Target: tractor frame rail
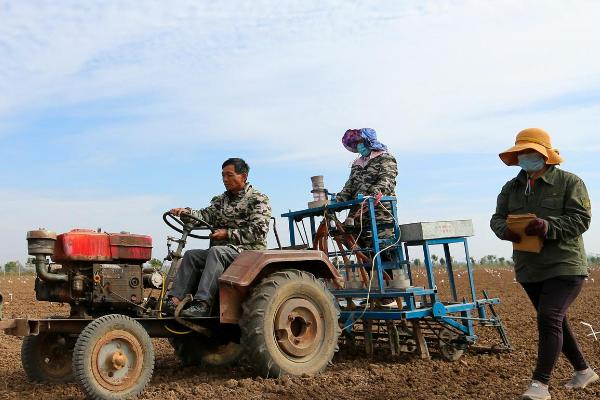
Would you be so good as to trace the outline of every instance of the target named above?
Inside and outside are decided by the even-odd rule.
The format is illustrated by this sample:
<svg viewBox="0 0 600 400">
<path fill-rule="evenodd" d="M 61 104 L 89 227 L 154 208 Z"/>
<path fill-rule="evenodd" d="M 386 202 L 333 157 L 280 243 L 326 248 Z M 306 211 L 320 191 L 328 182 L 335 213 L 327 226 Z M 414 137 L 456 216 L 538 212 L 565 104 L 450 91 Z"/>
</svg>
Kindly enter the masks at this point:
<svg viewBox="0 0 600 400">
<path fill-rule="evenodd" d="M 66 318 L 46 318 L 40 319 L 20 318 L 6 319 L 0 320 L 0 329 L 7 335 L 23 337 L 30 336 L 35 336 L 45 332 L 52 333 L 60 333 L 77 335 L 91 322 L 96 318 Z M 177 336 L 177 332 L 189 330 L 184 326 L 180 325 L 173 317 L 155 318 L 157 317 L 148 317 L 144 318 L 133 318 L 145 328 L 150 337 L 163 338 L 167 338 Z M 207 328 L 216 328 L 219 324 L 219 318 L 218 317 L 190 318 L 194 323 Z"/>
</svg>

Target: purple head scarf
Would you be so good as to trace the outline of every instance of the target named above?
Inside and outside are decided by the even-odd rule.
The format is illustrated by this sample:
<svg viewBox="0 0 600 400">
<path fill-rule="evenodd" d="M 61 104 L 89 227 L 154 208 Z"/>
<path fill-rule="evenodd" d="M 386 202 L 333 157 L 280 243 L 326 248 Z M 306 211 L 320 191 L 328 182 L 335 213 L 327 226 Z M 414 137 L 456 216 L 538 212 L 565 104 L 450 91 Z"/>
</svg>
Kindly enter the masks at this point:
<svg viewBox="0 0 600 400">
<path fill-rule="evenodd" d="M 372 150 L 381 151 L 387 151 L 387 147 L 382 143 L 377 140 L 376 131 L 371 128 L 364 128 L 356 130 L 347 130 L 342 138 L 342 142 L 344 146 L 348 151 L 356 153 L 358 152 L 356 147 L 358 143 L 363 142 L 366 146 Z"/>
</svg>

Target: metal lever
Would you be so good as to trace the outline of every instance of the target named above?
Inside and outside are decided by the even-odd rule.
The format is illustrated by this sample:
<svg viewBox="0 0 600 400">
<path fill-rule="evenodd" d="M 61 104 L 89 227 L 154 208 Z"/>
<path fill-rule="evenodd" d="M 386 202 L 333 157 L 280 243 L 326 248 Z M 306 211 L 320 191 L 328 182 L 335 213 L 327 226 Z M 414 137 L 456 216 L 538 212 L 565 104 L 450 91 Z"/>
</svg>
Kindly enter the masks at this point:
<svg viewBox="0 0 600 400">
<path fill-rule="evenodd" d="M 282 248 L 280 240 L 277 229 L 276 220 L 276 218 L 275 217 L 271 217 L 271 220 L 273 220 L 273 229 L 278 246 L 278 247 L 281 251 Z"/>
</svg>

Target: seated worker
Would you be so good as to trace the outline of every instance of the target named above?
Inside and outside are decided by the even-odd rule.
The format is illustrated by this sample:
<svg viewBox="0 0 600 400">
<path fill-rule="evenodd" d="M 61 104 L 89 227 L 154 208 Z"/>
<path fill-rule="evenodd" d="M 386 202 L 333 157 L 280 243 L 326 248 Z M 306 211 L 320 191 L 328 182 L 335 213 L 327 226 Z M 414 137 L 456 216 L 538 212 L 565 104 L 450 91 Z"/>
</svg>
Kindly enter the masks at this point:
<svg viewBox="0 0 600 400">
<path fill-rule="evenodd" d="M 375 130 L 370 128 L 348 129 L 342 137 L 342 143 L 347 150 L 361 155 L 352 163 L 350 175 L 342 190 L 336 195 L 336 200 L 340 202 L 352 200 L 356 198 L 358 194 L 375 196 L 380 193 L 384 196 L 395 196 L 396 178 L 398 174 L 397 163 L 395 157 L 387 151 L 387 147 L 378 141 Z M 366 245 L 371 243 L 371 236 L 369 215 L 366 211 L 362 216 L 363 231 L 358 241 Z M 388 212 L 381 206 L 375 206 L 377 224 L 389 224 L 394 222 L 388 206 Z M 379 238 L 389 238 L 393 236 L 393 232 L 390 228 L 379 231 Z M 354 218 L 354 226 L 360 229 L 360 215 Z M 361 208 L 357 207 L 348 217 L 353 217 L 353 212 Z"/>
<path fill-rule="evenodd" d="M 185 213 L 190 213 L 211 225 L 215 230 L 210 236 L 210 249 L 196 249 L 186 251 L 176 275 L 171 289 L 168 293 L 167 312 L 173 313 L 176 307 L 187 293 L 193 294 L 193 302 L 180 313 L 183 317 L 200 317 L 209 316 L 218 288 L 218 280 L 224 271 L 229 266 L 242 250 L 259 250 L 266 249 L 271 209 L 268 197 L 254 189 L 247 181 L 250 166 L 241 158 L 231 158 L 222 163 L 222 178 L 226 191 L 212 199 L 208 207 L 197 210 L 186 208 L 175 208 L 170 211 L 173 215 L 185 217 Z"/>
</svg>

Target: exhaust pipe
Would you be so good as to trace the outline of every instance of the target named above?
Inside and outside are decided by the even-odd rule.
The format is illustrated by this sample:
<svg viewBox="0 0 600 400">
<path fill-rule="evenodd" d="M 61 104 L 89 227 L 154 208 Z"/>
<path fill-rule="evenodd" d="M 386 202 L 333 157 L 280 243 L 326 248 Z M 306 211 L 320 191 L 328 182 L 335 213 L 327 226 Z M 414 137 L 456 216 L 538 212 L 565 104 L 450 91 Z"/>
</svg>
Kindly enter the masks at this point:
<svg viewBox="0 0 600 400">
<path fill-rule="evenodd" d="M 48 282 L 68 282 L 68 275 L 49 272 L 46 266 L 46 257 L 52 255 L 54 251 L 54 246 L 56 239 L 56 233 L 43 229 L 36 230 L 27 232 L 28 250 L 28 254 L 35 256 L 36 274 L 42 280 Z"/>
<path fill-rule="evenodd" d="M 64 274 L 55 273 L 49 272 L 46 266 L 46 259 L 45 255 L 37 254 L 35 262 L 36 268 L 36 273 L 39 278 L 44 281 L 49 282 L 68 282 L 69 280 L 68 275 Z"/>
</svg>

